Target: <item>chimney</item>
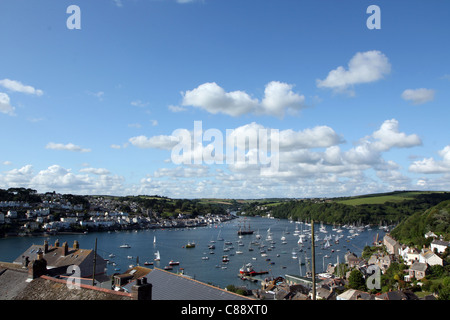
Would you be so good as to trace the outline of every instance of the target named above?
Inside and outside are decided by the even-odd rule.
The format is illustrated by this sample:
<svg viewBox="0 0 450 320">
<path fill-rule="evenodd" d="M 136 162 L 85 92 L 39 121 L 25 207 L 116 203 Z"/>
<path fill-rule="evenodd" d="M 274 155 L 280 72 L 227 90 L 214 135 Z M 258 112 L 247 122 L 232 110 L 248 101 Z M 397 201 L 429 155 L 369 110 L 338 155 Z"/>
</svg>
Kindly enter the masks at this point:
<svg viewBox="0 0 450 320">
<path fill-rule="evenodd" d="M 28 278 L 32 280 L 37 278 L 47 273 L 47 262 L 43 257 L 43 253 L 41 249 L 37 252 L 37 259 L 28 264 Z"/>
<path fill-rule="evenodd" d="M 74 249 L 77 250 L 79 249 L 79 242 L 76 240 L 75 239 L 73 246 Z"/>
<path fill-rule="evenodd" d="M 54 245 L 56 246 L 54 247 L 59 247 L 59 240 L 58 239 L 56 240 Z"/>
<path fill-rule="evenodd" d="M 44 254 L 48 253 L 48 242 L 46 239 L 44 242 Z"/>
<path fill-rule="evenodd" d="M 63 250 L 63 254 L 64 256 L 68 255 L 68 246 L 67 242 L 64 242 L 62 246 Z"/>
<path fill-rule="evenodd" d="M 136 280 L 136 284 L 133 285 L 131 289 L 131 299 L 134 300 L 151 300 L 152 296 L 152 284 L 148 283 L 147 284 L 147 279 L 148 278 L 144 277 L 142 279 L 138 279 Z"/>
<path fill-rule="evenodd" d="M 40 247 L 39 250 L 37 252 L 37 256 L 36 260 L 43 260 L 43 252 Z"/>
</svg>

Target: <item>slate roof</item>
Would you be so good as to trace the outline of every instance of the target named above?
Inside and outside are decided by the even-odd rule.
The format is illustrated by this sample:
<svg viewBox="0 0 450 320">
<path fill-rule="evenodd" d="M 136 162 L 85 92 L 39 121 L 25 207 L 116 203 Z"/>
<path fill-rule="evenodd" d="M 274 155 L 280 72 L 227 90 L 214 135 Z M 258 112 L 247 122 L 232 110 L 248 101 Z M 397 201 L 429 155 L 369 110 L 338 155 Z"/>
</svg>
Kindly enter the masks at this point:
<svg viewBox="0 0 450 320">
<path fill-rule="evenodd" d="M 68 253 L 65 257 L 64 252 L 62 247 L 49 247 L 48 252 L 44 254 L 44 258 L 47 262 L 48 268 L 52 268 L 57 267 L 73 265 L 80 265 L 93 250 L 85 249 L 79 249 L 69 248 Z M 37 253 L 40 248 L 44 252 L 44 245 L 33 245 L 14 260 L 14 263 L 22 264 L 22 257 L 29 257 L 29 262 L 37 258 Z"/>
<path fill-rule="evenodd" d="M 26 281 L 28 277 L 28 273 L 26 269 L 22 269 L 20 266 L 14 265 L 10 263 L 0 263 L 0 300 L 11 300 L 25 288 L 28 284 Z"/>
<path fill-rule="evenodd" d="M 350 289 L 337 296 L 339 297 L 336 299 L 339 300 L 374 300 L 374 296 L 368 293 L 361 291 L 353 289 Z"/>
<path fill-rule="evenodd" d="M 427 268 L 427 264 L 425 263 L 415 262 L 411 265 L 410 270 L 416 271 L 420 271 L 425 272 Z"/>
<path fill-rule="evenodd" d="M 376 300 L 418 300 L 418 298 L 414 293 L 406 291 L 404 292 L 398 290 L 396 291 L 392 291 L 384 293 L 376 297 Z"/>
<path fill-rule="evenodd" d="M 66 279 L 58 279 L 46 276 L 42 276 L 33 280 L 28 279 L 28 271 L 19 265 L 11 263 L 0 262 L 0 300 L 131 300 L 130 294 L 101 288 L 98 286 L 94 287 L 81 283 L 81 289 L 69 289 Z"/>
<path fill-rule="evenodd" d="M 441 240 L 433 240 L 431 244 L 443 246 L 448 246 L 446 247 L 450 246 L 450 242 Z"/>
<path fill-rule="evenodd" d="M 152 284 L 152 300 L 253 300 L 247 297 L 229 292 L 220 288 L 216 287 L 179 275 L 157 268 L 151 269 L 139 267 L 139 272 L 141 275 L 147 277 L 147 282 Z M 134 280 L 123 287 L 130 292 L 131 287 L 134 283 Z M 143 275 L 143 269 L 147 269 L 148 273 Z"/>
<path fill-rule="evenodd" d="M 67 286 L 67 282 L 65 280 L 57 279 L 45 276 L 41 276 L 28 283 L 28 284 L 13 300 L 131 300 L 130 294 L 94 287 L 87 285 L 80 285 L 80 289 L 71 289 Z"/>
</svg>

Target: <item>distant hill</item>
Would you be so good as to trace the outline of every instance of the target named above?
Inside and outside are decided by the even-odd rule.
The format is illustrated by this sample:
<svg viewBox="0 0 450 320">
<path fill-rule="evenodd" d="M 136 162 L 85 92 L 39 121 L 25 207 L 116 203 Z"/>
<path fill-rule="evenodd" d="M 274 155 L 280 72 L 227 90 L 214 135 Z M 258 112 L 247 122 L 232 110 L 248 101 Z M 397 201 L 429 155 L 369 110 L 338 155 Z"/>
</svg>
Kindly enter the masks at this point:
<svg viewBox="0 0 450 320">
<path fill-rule="evenodd" d="M 319 199 L 308 199 L 284 201 L 264 206 L 261 201 L 249 202 L 242 206 L 241 211 L 245 211 L 249 215 L 263 215 L 269 213 L 276 218 L 288 218 L 303 221 L 309 221 L 312 219 L 330 224 L 350 224 L 357 223 L 377 225 L 380 224 L 397 224 L 416 213 L 421 213 L 443 201 L 450 200 L 450 192 L 444 192 L 398 191 L 394 192 L 379 194 L 373 194 L 355 197 Z"/>
<path fill-rule="evenodd" d="M 440 203 L 424 211 L 420 211 L 415 213 L 400 223 L 390 234 L 402 243 L 411 244 L 418 246 L 427 245 L 432 239 L 426 240 L 424 238 L 424 234 L 431 231 L 438 235 L 443 235 L 446 240 L 450 240 L 450 200 L 440 202 Z"/>
<path fill-rule="evenodd" d="M 342 198 L 336 201 L 343 204 L 353 205 L 372 204 L 383 204 L 387 202 L 401 202 L 407 200 L 412 200 L 418 196 L 425 195 L 423 196 L 435 194 L 444 193 L 446 192 L 422 191 L 396 191 L 392 192 L 372 194 L 357 196 Z"/>
</svg>

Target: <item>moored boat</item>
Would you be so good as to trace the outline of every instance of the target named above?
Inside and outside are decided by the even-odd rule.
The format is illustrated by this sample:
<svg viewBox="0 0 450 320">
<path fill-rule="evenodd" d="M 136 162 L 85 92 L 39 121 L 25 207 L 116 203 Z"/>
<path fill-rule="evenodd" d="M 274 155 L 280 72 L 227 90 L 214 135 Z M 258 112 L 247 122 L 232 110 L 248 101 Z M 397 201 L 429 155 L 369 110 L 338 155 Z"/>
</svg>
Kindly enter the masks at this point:
<svg viewBox="0 0 450 320">
<path fill-rule="evenodd" d="M 247 263 L 245 266 L 241 267 L 239 271 L 241 275 L 251 276 L 255 275 L 266 274 L 269 272 L 267 271 L 260 271 L 258 272 L 253 269 L 253 267 L 251 263 Z"/>
<path fill-rule="evenodd" d="M 195 242 L 188 242 L 188 244 L 184 247 L 187 248 L 195 248 L 196 245 Z"/>
</svg>

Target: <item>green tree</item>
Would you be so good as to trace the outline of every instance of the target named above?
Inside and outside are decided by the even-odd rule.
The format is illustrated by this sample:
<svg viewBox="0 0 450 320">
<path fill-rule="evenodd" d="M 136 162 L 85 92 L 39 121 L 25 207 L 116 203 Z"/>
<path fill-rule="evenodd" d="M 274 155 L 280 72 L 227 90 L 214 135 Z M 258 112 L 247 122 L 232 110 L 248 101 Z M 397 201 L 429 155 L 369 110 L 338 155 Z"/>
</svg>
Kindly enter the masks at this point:
<svg viewBox="0 0 450 320">
<path fill-rule="evenodd" d="M 362 273 L 359 270 L 355 269 L 352 271 L 351 272 L 349 278 L 349 287 L 353 289 L 364 291 L 366 291 L 367 290 L 364 277 Z"/>
</svg>

